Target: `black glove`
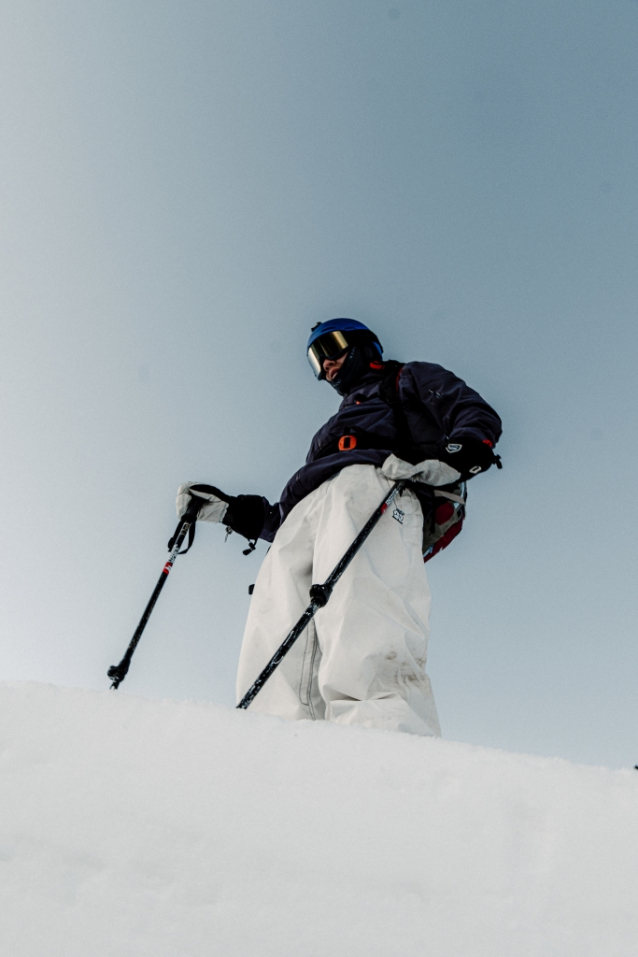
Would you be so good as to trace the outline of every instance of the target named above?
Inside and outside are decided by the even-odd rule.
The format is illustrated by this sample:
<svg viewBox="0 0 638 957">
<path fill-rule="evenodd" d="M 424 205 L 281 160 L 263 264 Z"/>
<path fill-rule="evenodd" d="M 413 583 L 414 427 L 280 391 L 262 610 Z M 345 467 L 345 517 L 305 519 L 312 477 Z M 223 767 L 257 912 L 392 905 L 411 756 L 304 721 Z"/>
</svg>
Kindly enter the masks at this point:
<svg viewBox="0 0 638 957">
<path fill-rule="evenodd" d="M 495 463 L 498 469 L 502 467 L 500 457 L 493 452 L 491 443 L 472 438 L 467 438 L 456 441 L 450 440 L 440 448 L 439 458 L 459 471 L 464 480 L 489 469 Z"/>
<path fill-rule="evenodd" d="M 230 496 L 215 487 L 203 484 L 196 484 L 189 486 L 193 493 L 203 492 L 228 503 L 228 507 L 222 519 L 223 523 L 234 531 L 251 541 L 258 538 L 262 530 L 265 518 L 265 510 L 263 497 L 256 495 L 248 495 Z"/>
</svg>

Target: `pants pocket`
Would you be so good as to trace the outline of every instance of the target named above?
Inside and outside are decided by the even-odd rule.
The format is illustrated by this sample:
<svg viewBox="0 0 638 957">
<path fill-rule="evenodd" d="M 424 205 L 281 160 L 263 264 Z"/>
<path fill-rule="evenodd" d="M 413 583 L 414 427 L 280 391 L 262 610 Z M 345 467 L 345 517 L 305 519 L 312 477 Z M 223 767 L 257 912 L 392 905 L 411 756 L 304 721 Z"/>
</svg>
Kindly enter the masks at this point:
<svg viewBox="0 0 638 957">
<path fill-rule="evenodd" d="M 314 622 L 311 621 L 306 630 L 304 651 L 303 655 L 299 687 L 299 697 L 302 705 L 308 709 L 311 719 L 316 720 L 315 709 L 313 703 L 313 682 L 319 655 L 318 640 Z"/>
</svg>

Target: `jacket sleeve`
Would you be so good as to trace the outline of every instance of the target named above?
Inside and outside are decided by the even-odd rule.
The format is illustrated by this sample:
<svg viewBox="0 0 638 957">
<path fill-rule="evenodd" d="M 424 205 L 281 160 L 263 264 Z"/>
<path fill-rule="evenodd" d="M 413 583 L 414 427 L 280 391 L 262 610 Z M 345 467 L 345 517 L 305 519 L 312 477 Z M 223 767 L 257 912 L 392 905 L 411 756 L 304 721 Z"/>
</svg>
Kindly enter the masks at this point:
<svg viewBox="0 0 638 957">
<path fill-rule="evenodd" d="M 479 394 L 451 372 L 438 365 L 421 362 L 413 362 L 405 365 L 400 376 L 400 392 L 408 400 L 416 398 L 424 406 L 427 413 L 438 425 L 446 440 L 476 439 L 481 442 L 488 440 L 495 446 L 502 433 L 502 423 L 497 413 Z"/>
<path fill-rule="evenodd" d="M 273 541 L 276 533 L 282 523 L 283 519 L 280 503 L 271 504 L 263 497 L 264 509 L 264 522 L 259 538 L 269 542 Z"/>
</svg>

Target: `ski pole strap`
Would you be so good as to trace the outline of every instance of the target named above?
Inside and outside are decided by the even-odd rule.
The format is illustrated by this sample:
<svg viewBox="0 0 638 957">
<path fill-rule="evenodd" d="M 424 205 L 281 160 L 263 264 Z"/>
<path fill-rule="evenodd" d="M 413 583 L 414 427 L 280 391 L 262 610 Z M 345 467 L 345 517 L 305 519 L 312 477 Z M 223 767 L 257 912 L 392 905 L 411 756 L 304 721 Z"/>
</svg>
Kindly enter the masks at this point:
<svg viewBox="0 0 638 957">
<path fill-rule="evenodd" d="M 196 519 L 190 523 L 188 534 L 188 543 L 186 548 L 181 550 L 177 554 L 181 555 L 185 554 L 189 551 L 193 544 L 195 536 L 196 528 Z"/>
<path fill-rule="evenodd" d="M 191 547 L 194 541 L 195 535 L 197 516 L 203 503 L 203 499 L 193 497 L 186 511 L 180 518 L 174 533 L 168 543 L 168 551 L 172 551 L 185 522 L 189 522 L 188 535 L 188 544 L 186 548 L 176 553 L 179 554 L 185 554 Z"/>
</svg>

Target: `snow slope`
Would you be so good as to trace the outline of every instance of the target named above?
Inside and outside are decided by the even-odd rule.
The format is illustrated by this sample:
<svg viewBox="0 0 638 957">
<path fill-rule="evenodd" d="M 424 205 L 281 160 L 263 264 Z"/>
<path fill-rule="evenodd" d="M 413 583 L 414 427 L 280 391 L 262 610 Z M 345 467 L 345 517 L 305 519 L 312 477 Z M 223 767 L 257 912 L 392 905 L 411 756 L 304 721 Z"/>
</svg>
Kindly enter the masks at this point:
<svg viewBox="0 0 638 957">
<path fill-rule="evenodd" d="M 425 957 L 634 957 L 638 952 L 638 772 L 595 768 L 399 734 L 303 722 L 294 724 L 205 704 L 132 698 L 121 691 L 100 693 L 33 684 L 0 684 L 0 953 L 5 957 L 164 957 Z"/>
</svg>

